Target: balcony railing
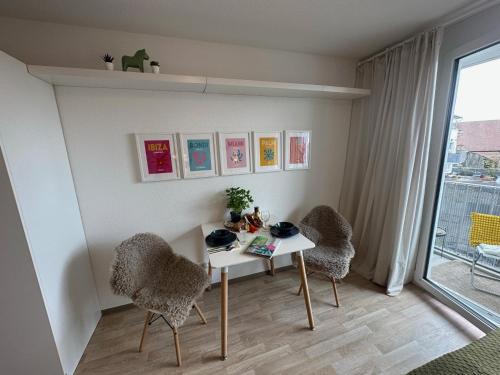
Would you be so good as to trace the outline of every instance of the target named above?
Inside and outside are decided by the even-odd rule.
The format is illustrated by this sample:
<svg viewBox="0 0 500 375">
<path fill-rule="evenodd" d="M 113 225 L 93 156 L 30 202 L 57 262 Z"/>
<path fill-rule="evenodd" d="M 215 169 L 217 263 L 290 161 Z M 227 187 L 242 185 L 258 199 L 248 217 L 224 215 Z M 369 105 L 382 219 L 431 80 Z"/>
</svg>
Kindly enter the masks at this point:
<svg viewBox="0 0 500 375">
<path fill-rule="evenodd" d="M 471 260 L 473 255 L 473 248 L 469 246 L 469 235 L 471 222 L 470 215 L 473 212 L 477 212 L 495 215 L 500 215 L 500 186 L 454 181 L 445 181 L 444 185 L 438 222 L 438 226 L 446 231 L 446 237 L 437 239 L 435 245 L 441 248 L 441 241 L 444 241 L 444 250 L 460 257 Z M 485 267 L 497 272 L 500 270 L 500 261 L 489 258 L 485 258 L 481 263 Z"/>
</svg>

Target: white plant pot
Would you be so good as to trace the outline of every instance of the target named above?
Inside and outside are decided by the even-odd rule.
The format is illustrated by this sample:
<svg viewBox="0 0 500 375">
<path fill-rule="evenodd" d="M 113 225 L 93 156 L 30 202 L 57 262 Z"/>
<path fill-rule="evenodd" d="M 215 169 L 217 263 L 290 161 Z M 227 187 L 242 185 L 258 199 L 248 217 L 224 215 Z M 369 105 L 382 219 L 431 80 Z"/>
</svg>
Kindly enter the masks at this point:
<svg viewBox="0 0 500 375">
<path fill-rule="evenodd" d="M 152 72 L 155 74 L 159 74 L 160 72 L 160 67 L 158 66 L 152 66 L 151 69 L 152 67 Z"/>
<path fill-rule="evenodd" d="M 105 62 L 106 70 L 111 71 L 115 70 L 114 69 L 114 64 L 111 62 Z"/>
</svg>

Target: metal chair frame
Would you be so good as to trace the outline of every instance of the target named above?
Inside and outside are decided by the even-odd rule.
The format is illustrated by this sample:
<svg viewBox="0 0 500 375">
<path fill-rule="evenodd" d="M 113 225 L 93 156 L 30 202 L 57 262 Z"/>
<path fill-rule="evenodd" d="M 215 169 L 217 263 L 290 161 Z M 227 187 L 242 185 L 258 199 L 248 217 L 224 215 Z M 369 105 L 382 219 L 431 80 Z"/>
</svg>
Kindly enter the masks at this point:
<svg viewBox="0 0 500 375">
<path fill-rule="evenodd" d="M 481 244 L 500 245 L 500 241 L 496 231 L 498 228 L 498 233 L 500 233 L 500 216 L 491 215 L 474 212 L 471 215 L 471 229 L 469 237 L 471 246 L 474 246 L 475 250 L 473 257 L 471 269 L 471 276 L 470 283 L 473 288 L 492 295 L 500 296 L 500 294 L 486 290 L 475 285 L 475 276 L 485 278 L 491 280 L 500 282 L 500 277 L 488 275 L 476 272 L 477 263 L 478 263 L 480 259 L 486 257 L 500 260 L 500 254 L 485 254 L 481 247 Z M 485 226 L 487 230 L 485 233 Z"/>
<path fill-rule="evenodd" d="M 481 258 L 485 256 L 485 255 L 478 245 L 475 250 L 475 252 L 472 263 L 471 270 L 471 278 L 470 282 L 472 287 L 485 293 L 492 294 L 490 295 L 500 296 L 500 294 L 489 291 L 479 287 L 474 284 L 474 276 L 480 277 L 500 282 L 500 277 L 493 276 L 487 275 L 483 273 L 476 273 L 476 269 L 477 263 Z M 500 260 L 500 257 L 493 256 L 488 254 L 487 257 L 496 259 Z"/>
</svg>

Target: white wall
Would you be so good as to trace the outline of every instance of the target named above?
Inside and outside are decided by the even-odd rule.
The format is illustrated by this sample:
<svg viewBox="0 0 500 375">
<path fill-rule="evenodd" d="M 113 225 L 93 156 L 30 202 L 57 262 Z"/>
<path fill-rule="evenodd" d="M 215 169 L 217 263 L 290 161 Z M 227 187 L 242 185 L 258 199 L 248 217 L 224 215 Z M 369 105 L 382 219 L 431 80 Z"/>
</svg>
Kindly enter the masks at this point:
<svg viewBox="0 0 500 375">
<path fill-rule="evenodd" d="M 0 52 L 0 100 L 2 107 L 0 114 L 0 137 L 7 165 L 23 222 L 30 251 L 62 366 L 66 373 L 72 373 L 78 362 L 100 316 L 100 312 L 87 248 L 54 94 L 53 87 L 29 75 L 24 64 L 5 54 Z M 23 322 L 20 322 L 19 330 L 24 330 Z M 0 324 L 11 324 L 7 319 Z M 18 292 L 24 293 L 21 287 Z"/>
<path fill-rule="evenodd" d="M 26 238 L 3 156 L 0 149 L 0 279 L 0 298 L 2 302 L 0 309 L 0 374 L 19 375 L 30 374 L 51 375 L 62 374 L 62 370 L 47 314 L 41 294 Z"/>
<path fill-rule="evenodd" d="M 299 219 L 315 205 L 322 203 L 337 206 L 344 166 L 351 102 L 341 101 L 181 93 L 150 92 L 146 91 L 57 87 L 56 93 L 95 275 L 102 309 L 127 302 L 111 294 L 109 287 L 109 267 L 113 249 L 121 241 L 138 232 L 147 231 L 158 233 L 173 245 L 175 251 L 199 262 L 203 262 L 200 223 L 221 220 L 225 209 L 224 189 L 230 186 L 242 186 L 250 189 L 255 197 L 255 204 L 267 209 L 281 218 Z M 312 129 L 312 170 L 296 171 L 149 183 L 140 183 L 137 154 L 133 134 L 137 132 L 165 132 L 233 130 Z M 263 262 L 229 270 L 232 277 L 263 270 Z M 280 265 L 289 264 L 289 258 L 277 259 Z"/>
<path fill-rule="evenodd" d="M 176 251 L 202 263 L 200 223 L 220 219 L 224 210 L 223 190 L 229 186 L 239 185 L 249 187 L 256 197 L 256 202 L 284 218 L 298 219 L 317 203 L 337 205 L 343 172 L 351 103 L 339 101 L 151 92 L 57 87 L 56 93 L 100 301 L 103 309 L 126 303 L 125 299 L 113 296 L 109 288 L 109 265 L 114 247 L 121 241 L 137 232 L 144 231 L 157 232 L 173 244 Z M 353 86 L 356 62 L 346 59 L 198 41 L 12 19 L 0 18 L 0 48 L 30 64 L 102 68 L 98 56 L 106 52 L 113 54 L 119 61 L 122 54 L 130 54 L 140 48 L 146 48 L 151 58 L 160 61 L 162 72 L 168 73 Z M 201 129 L 211 130 L 313 129 L 313 170 L 305 171 L 146 184 L 139 183 L 136 152 L 132 134 L 136 132 L 195 131 Z M 230 271 L 230 278 L 263 269 L 252 265 Z M 289 260 L 283 259 L 280 264 L 287 264 Z"/>
<path fill-rule="evenodd" d="M 120 63 L 122 54 L 130 55 L 140 48 L 145 48 L 152 59 L 159 60 L 163 72 L 174 74 L 202 75 L 207 76 L 306 83 L 331 84 L 350 86 L 354 83 L 355 67 L 355 60 L 291 52 L 256 48 L 191 40 L 80 27 L 5 18 L 0 17 L 0 49 L 28 64 L 76 67 L 102 68 L 103 64 L 98 57 L 108 52 L 116 57 L 117 65 L 121 71 Z"/>
</svg>

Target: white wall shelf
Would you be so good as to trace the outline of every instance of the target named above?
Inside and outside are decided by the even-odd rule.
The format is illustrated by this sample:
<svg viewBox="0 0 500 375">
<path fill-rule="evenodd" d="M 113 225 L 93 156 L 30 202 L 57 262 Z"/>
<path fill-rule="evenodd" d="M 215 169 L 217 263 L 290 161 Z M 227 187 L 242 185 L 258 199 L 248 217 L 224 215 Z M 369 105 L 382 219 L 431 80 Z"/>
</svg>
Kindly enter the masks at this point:
<svg viewBox="0 0 500 375">
<path fill-rule="evenodd" d="M 117 89 L 134 89 L 164 91 L 176 91 L 203 92 L 206 85 L 206 77 L 146 73 L 98 70 L 96 69 L 87 69 L 41 66 L 28 65 L 28 72 L 36 77 L 54 85 L 82 87 L 110 88 Z"/>
<path fill-rule="evenodd" d="M 66 86 L 148 90 L 163 91 L 177 91 L 241 95 L 252 95 L 290 97 L 309 97 L 339 99 L 349 100 L 361 98 L 370 95 L 370 90 L 364 89 L 333 86 L 276 82 L 218 78 L 164 74 L 159 74 L 88 69 L 57 67 L 28 65 L 28 72 L 36 77 L 54 85 Z"/>
<path fill-rule="evenodd" d="M 262 81 L 218 78 L 213 78 L 207 77 L 207 86 L 205 92 L 210 93 L 226 94 L 249 95 L 277 96 L 284 97 L 310 97 L 340 99 L 356 99 L 361 98 L 370 94 L 370 90 L 354 88 L 320 85 L 291 83 Z"/>
</svg>

